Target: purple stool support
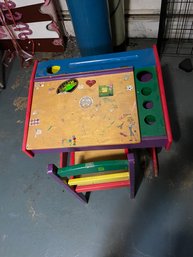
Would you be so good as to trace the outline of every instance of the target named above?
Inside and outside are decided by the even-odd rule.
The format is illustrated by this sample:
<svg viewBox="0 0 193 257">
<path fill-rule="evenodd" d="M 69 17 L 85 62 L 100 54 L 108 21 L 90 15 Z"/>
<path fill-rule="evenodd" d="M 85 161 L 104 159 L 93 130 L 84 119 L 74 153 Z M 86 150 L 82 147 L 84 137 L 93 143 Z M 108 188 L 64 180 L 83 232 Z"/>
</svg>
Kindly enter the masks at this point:
<svg viewBox="0 0 193 257">
<path fill-rule="evenodd" d="M 85 196 L 81 193 L 77 193 L 69 186 L 63 181 L 57 176 L 57 168 L 54 164 L 50 164 L 49 163 L 48 168 L 47 174 L 51 176 L 58 184 L 62 185 L 63 188 L 74 196 L 83 203 L 87 203 L 87 200 Z"/>
</svg>

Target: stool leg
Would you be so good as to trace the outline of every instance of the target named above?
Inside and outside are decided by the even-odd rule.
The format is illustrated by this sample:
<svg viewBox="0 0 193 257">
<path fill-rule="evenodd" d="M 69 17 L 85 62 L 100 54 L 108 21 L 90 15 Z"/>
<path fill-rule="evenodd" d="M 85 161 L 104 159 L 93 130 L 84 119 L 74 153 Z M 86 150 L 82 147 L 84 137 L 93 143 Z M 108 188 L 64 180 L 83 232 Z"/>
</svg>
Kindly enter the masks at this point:
<svg viewBox="0 0 193 257">
<path fill-rule="evenodd" d="M 74 196 L 79 200 L 84 203 L 87 203 L 87 200 L 85 196 L 81 193 L 77 193 L 69 186 L 68 185 L 68 184 L 61 180 L 57 175 L 57 168 L 54 164 L 50 164 L 49 163 L 48 168 L 47 174 L 51 176 L 56 182 L 63 186 L 63 188 Z"/>
<path fill-rule="evenodd" d="M 158 177 L 158 164 L 157 155 L 156 148 L 152 148 L 151 151 L 153 166 L 153 172 L 155 177 Z"/>
<path fill-rule="evenodd" d="M 136 181 L 135 174 L 135 163 L 134 154 L 130 153 L 127 156 L 129 165 L 130 179 L 130 197 L 132 200 L 135 196 L 136 187 L 135 185 Z"/>
<path fill-rule="evenodd" d="M 68 164 L 68 153 L 66 152 L 61 152 L 60 155 L 60 166 L 59 164 L 60 168 L 66 167 Z"/>
</svg>

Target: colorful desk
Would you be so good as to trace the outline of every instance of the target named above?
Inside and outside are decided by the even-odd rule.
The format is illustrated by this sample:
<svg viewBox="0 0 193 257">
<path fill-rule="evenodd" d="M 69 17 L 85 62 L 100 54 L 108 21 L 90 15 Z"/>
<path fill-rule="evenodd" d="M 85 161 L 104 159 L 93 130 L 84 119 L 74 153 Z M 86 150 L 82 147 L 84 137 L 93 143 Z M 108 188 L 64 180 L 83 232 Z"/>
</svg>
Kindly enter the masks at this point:
<svg viewBox="0 0 193 257">
<path fill-rule="evenodd" d="M 31 157 L 38 153 L 49 152 L 60 152 L 60 169 L 53 164 L 48 164 L 48 173 L 68 191 L 85 203 L 86 199 L 82 192 L 123 187 L 130 187 L 131 197 L 135 195 L 135 185 L 136 175 L 135 168 L 136 162 L 132 149 L 151 148 L 155 172 L 157 175 L 157 165 L 156 148 L 164 147 L 169 150 L 172 141 L 172 137 L 159 58 L 156 47 L 153 48 L 126 52 L 71 59 L 45 61 L 34 64 L 30 85 L 22 150 Z"/>
</svg>

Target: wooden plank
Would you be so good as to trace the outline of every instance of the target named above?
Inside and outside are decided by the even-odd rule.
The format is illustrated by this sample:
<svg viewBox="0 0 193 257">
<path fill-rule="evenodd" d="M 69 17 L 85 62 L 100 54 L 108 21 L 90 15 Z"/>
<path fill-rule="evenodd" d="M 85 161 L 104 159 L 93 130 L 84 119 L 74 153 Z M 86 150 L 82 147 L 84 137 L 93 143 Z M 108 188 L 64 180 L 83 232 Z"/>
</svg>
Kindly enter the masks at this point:
<svg viewBox="0 0 193 257">
<path fill-rule="evenodd" d="M 90 146 L 119 145 L 124 144 L 135 144 L 140 142 L 140 136 L 134 79 L 133 71 L 123 72 L 113 74 L 101 75 L 78 78 L 78 86 L 73 92 L 57 94 L 57 89 L 65 80 L 41 82 L 35 82 L 31 115 L 32 126 L 29 126 L 29 131 L 27 147 L 30 150 L 62 148 L 77 148 L 80 150 L 81 147 Z M 99 86 L 104 86 L 104 93 L 108 93 L 109 87 L 113 86 L 113 95 L 100 97 L 99 94 Z M 87 108 L 83 105 L 86 101 L 90 104 Z M 33 121 L 37 121 L 37 124 L 33 125 Z M 94 83 L 93 85 L 89 84 Z"/>
<path fill-rule="evenodd" d="M 95 184 L 91 184 L 83 186 L 77 186 L 75 190 L 75 191 L 79 193 L 94 191 L 103 190 L 119 188 L 124 187 L 129 187 L 130 185 L 130 181 L 128 180 L 124 180 L 126 181 L 121 181 L 105 183 Z"/>
<path fill-rule="evenodd" d="M 120 171 L 120 170 L 124 171 L 128 171 L 128 161 L 126 160 L 107 160 L 109 161 L 104 161 L 92 162 L 74 165 L 73 166 L 69 166 L 62 168 L 58 168 L 57 174 L 61 177 L 65 177 L 76 176 L 86 174 L 102 172 L 115 171 Z"/>
<path fill-rule="evenodd" d="M 70 179 L 69 178 L 68 183 L 70 186 L 77 185 L 81 185 L 96 184 L 108 182 L 113 182 L 118 181 L 129 180 L 129 172 L 123 172 L 119 173 L 111 174 L 96 176 L 92 176 L 80 178 L 76 178 Z"/>
<path fill-rule="evenodd" d="M 127 156 L 125 152 L 125 149 L 114 149 L 112 150 L 104 150 L 86 151 L 79 151 L 75 153 L 75 160 L 74 164 L 78 164 L 83 163 L 100 161 L 115 160 L 127 160 Z"/>
</svg>

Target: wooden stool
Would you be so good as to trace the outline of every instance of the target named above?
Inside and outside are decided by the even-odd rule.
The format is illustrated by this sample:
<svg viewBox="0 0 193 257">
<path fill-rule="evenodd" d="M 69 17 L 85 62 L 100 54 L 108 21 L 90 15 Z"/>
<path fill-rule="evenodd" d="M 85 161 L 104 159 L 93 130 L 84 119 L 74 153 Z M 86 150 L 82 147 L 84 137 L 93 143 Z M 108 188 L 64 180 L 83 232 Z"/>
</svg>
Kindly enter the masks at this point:
<svg viewBox="0 0 193 257">
<path fill-rule="evenodd" d="M 89 192 L 93 191 L 102 190 L 112 189 L 124 187 L 130 187 L 130 197 L 134 199 L 135 193 L 135 177 L 134 162 L 134 158 L 133 154 L 129 154 L 127 150 L 100 150 L 96 151 L 83 151 L 69 154 L 65 153 L 61 153 L 61 159 L 60 164 L 61 168 L 57 168 L 55 165 L 51 164 L 48 167 L 48 174 L 55 178 L 61 184 L 70 192 L 78 196 L 79 200 L 85 199 L 84 198 L 83 192 Z"/>
</svg>

